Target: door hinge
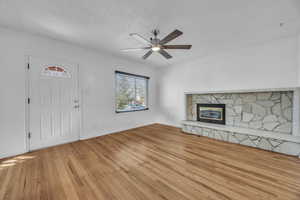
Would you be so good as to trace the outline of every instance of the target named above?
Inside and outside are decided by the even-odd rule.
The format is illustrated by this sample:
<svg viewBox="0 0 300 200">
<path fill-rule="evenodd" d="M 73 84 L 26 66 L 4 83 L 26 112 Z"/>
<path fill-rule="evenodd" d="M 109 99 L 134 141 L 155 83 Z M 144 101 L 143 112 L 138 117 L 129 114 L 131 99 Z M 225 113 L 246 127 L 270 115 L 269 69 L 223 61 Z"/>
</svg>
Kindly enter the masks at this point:
<svg viewBox="0 0 300 200">
<path fill-rule="evenodd" d="M 30 68 L 30 64 L 28 62 L 27 67 L 28 71 Z"/>
<path fill-rule="evenodd" d="M 27 100 L 28 105 L 29 103 L 30 105 L 30 101 L 31 101 L 29 97 Z"/>
<path fill-rule="evenodd" d="M 31 133 L 29 131 L 28 135 L 28 139 L 31 139 Z"/>
</svg>

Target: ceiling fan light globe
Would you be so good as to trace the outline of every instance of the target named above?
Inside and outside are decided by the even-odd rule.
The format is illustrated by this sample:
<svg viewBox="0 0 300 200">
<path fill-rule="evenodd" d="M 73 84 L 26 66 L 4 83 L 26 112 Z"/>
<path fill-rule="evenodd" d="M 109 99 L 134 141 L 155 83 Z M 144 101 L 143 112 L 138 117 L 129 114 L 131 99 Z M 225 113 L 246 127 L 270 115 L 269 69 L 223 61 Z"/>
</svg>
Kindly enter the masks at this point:
<svg viewBox="0 0 300 200">
<path fill-rule="evenodd" d="M 157 46 L 156 47 L 152 47 L 151 50 L 155 52 L 160 51 L 161 48 Z"/>
</svg>

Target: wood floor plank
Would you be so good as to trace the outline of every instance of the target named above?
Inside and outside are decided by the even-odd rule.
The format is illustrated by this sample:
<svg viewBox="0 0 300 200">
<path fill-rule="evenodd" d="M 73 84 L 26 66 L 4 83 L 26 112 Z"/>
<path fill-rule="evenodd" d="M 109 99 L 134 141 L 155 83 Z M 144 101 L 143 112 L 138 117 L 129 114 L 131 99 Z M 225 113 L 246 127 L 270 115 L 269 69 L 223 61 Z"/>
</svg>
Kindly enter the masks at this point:
<svg viewBox="0 0 300 200">
<path fill-rule="evenodd" d="M 210 139 L 182 133 L 180 129 L 159 124 L 152 125 L 81 141 L 49 148 L 14 157 L 0 160 L 0 200 L 66 200 L 105 200 L 109 199 L 116 200 L 163 200 L 170 199 L 191 200 L 195 199 L 216 200 L 252 200 L 256 199 L 285 200 L 300 200 L 300 159 L 294 157 Z"/>
</svg>

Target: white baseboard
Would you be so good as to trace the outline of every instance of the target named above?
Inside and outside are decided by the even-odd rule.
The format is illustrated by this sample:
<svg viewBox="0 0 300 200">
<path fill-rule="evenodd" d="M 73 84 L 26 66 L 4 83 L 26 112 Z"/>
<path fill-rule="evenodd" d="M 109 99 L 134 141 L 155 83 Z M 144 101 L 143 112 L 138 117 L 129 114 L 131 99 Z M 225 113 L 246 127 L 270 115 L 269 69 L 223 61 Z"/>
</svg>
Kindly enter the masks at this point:
<svg viewBox="0 0 300 200">
<path fill-rule="evenodd" d="M 24 151 L 26 150 L 22 151 L 14 152 L 4 153 L 0 153 L 0 159 L 12 157 L 17 156 L 28 152 Z"/>
<path fill-rule="evenodd" d="M 158 124 L 160 124 L 174 127 L 178 128 L 182 128 L 181 124 L 178 124 L 166 122 L 158 122 Z"/>
<path fill-rule="evenodd" d="M 126 131 L 132 129 L 139 128 L 141 127 L 150 125 L 155 123 L 155 122 L 153 123 L 148 123 L 142 124 L 135 126 L 128 127 L 124 128 L 117 129 L 110 131 L 104 132 L 100 132 L 99 130 L 99 133 L 91 135 L 84 135 L 80 137 L 80 140 L 84 140 L 91 139 L 97 137 L 106 135 L 110 134 L 114 134 L 119 132 Z"/>
</svg>

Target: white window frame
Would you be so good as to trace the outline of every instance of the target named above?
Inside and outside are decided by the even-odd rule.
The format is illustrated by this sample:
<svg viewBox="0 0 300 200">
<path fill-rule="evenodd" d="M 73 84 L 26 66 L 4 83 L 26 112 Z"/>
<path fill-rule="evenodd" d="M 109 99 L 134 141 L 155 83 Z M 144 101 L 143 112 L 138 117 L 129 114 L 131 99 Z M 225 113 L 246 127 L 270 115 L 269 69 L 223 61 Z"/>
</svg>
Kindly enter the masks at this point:
<svg viewBox="0 0 300 200">
<path fill-rule="evenodd" d="M 149 110 L 149 81 L 150 77 L 145 76 L 136 74 L 129 73 L 121 71 L 115 71 L 114 75 L 115 81 L 115 113 L 122 113 L 131 112 L 144 111 Z M 119 74 L 135 78 L 139 78 L 146 79 L 146 100 L 145 98 L 146 103 L 146 107 L 147 108 L 134 110 L 118 111 L 117 107 L 117 97 L 118 93 L 117 88 L 117 75 L 121 75 Z M 135 88 L 135 92 L 136 94 L 136 90 Z M 136 95 L 135 93 L 135 97 L 136 99 Z M 136 83 L 135 86 L 136 88 Z"/>
</svg>

